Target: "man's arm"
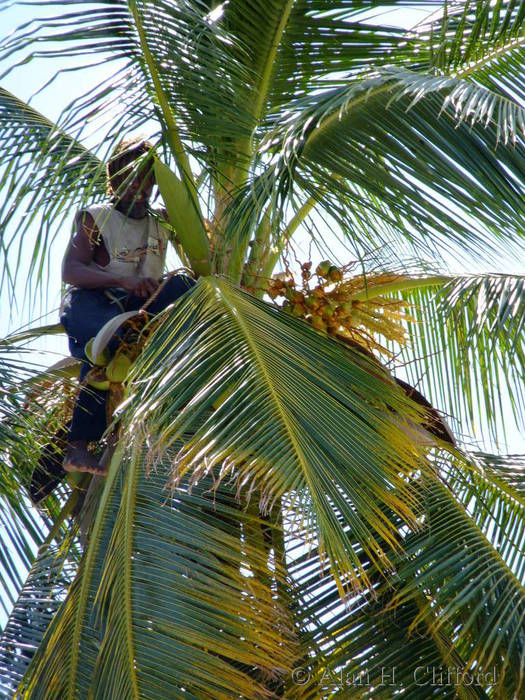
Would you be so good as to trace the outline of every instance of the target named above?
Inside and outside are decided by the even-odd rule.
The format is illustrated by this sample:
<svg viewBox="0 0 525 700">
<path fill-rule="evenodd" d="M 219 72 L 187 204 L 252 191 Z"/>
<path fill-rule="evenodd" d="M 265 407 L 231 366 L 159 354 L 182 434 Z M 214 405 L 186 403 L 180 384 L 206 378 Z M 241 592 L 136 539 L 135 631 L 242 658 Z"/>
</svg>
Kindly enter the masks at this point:
<svg viewBox="0 0 525 700">
<path fill-rule="evenodd" d="M 123 288 L 139 296 L 147 297 L 155 291 L 158 285 L 156 280 L 125 277 L 117 276 L 101 268 L 89 264 L 93 261 L 96 246 L 100 238 L 100 234 L 92 216 L 85 211 L 77 220 L 75 234 L 67 250 L 62 267 L 62 277 L 64 282 L 82 288 L 107 288 L 116 287 Z"/>
</svg>

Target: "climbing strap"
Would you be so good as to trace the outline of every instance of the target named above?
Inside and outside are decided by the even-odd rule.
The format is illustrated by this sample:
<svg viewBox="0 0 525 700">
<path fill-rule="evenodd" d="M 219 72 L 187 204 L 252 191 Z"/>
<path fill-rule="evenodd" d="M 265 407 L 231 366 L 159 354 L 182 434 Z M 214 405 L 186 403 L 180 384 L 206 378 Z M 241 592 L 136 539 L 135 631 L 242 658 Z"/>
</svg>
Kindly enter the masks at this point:
<svg viewBox="0 0 525 700">
<path fill-rule="evenodd" d="M 157 289 L 147 300 L 143 305 L 139 311 L 147 311 L 147 309 L 157 298 L 166 285 L 169 281 L 171 279 L 182 272 L 193 274 L 186 268 L 179 268 L 167 273 Z"/>
</svg>

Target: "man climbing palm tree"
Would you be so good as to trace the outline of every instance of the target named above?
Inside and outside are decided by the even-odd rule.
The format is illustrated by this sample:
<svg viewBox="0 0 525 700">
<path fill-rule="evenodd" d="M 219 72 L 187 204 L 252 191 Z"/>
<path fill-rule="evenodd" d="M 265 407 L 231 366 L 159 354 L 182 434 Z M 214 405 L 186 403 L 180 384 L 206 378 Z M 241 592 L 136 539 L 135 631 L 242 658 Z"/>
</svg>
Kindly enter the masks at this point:
<svg viewBox="0 0 525 700">
<path fill-rule="evenodd" d="M 392 672 L 406 697 L 423 698 L 421 668 L 496 669 L 496 682 L 474 692 L 496 700 L 523 696 L 525 593 L 523 459 L 471 455 L 446 447 L 417 445 L 423 417 L 381 367 L 399 370 L 453 420 L 467 447 L 486 433 L 484 416 L 495 436 L 505 422 L 501 389 L 509 388 L 515 414 L 523 424 L 525 284 L 522 275 L 501 275 L 501 257 L 523 249 L 525 163 L 523 159 L 523 4 L 510 1 L 418 2 L 431 15 L 427 24 L 409 32 L 391 26 L 392 13 L 414 2 L 307 0 L 206 2 L 159 0 L 52 3 L 32 0 L 44 15 L 0 41 L 2 69 L 48 55 L 55 74 L 57 56 L 82 66 L 102 63 L 107 80 L 97 73 L 57 122 L 7 90 L 0 89 L 0 183 L 0 226 L 10 227 L 0 247 L 6 267 L 18 250 L 31 252 L 28 281 L 34 287 L 50 256 L 47 232 L 89 193 L 104 194 L 100 157 L 125 133 L 146 128 L 159 144 L 154 173 L 185 261 L 200 279 L 162 318 L 134 361 L 120 418 L 119 441 L 105 479 L 61 490 L 42 505 L 51 531 L 43 547 L 38 524 L 19 497 L 43 436 L 51 434 L 69 415 L 64 377 L 47 372 L 29 385 L 39 395 L 36 416 L 20 429 L 19 456 L 6 444 L 0 480 L 0 552 L 26 551 L 27 581 L 0 556 L 0 586 L 7 601 L 19 596 L 0 644 L 0 674 L 17 696 L 37 700 L 199 698 L 393 697 Z M 490 255 L 499 273 L 458 275 L 457 266 Z M 368 339 L 377 362 L 334 339 L 346 328 L 350 340 Z M 328 278 L 313 271 L 322 257 L 330 261 Z M 81 526 L 90 534 L 80 554 L 76 535 Z M 106 131 L 92 153 L 86 141 L 99 130 Z M 369 673 L 370 686 L 342 686 Z M 438 693 L 467 695 L 469 688 L 440 688 Z M 15 342 L 47 332 L 34 328 Z M 14 398 L 0 392 L 0 408 Z M 22 516 L 29 527 L 12 529 Z"/>
<path fill-rule="evenodd" d="M 153 163 L 150 143 L 141 140 L 123 142 L 115 148 L 107 167 L 108 191 L 112 201 L 104 204 L 91 206 L 78 212 L 76 219 L 76 231 L 64 257 L 62 273 L 63 281 L 70 285 L 61 320 L 68 334 L 70 350 L 73 356 L 83 360 L 80 381 L 85 378 L 91 367 L 85 353 L 86 342 L 93 338 L 106 322 L 124 311 L 139 310 L 153 293 L 160 291 L 147 308 L 150 313 L 158 313 L 183 294 L 194 282 L 184 274 L 172 277 L 159 289 L 159 283 L 165 263 L 167 234 L 151 211 L 149 201 L 154 184 Z M 96 474 L 104 473 L 104 469 L 87 447 L 88 443 L 100 440 L 107 426 L 106 409 L 108 391 L 82 386 L 74 409 L 63 466 L 66 471 L 82 471 Z M 115 338 L 112 345 L 113 349 L 119 341 Z"/>
</svg>

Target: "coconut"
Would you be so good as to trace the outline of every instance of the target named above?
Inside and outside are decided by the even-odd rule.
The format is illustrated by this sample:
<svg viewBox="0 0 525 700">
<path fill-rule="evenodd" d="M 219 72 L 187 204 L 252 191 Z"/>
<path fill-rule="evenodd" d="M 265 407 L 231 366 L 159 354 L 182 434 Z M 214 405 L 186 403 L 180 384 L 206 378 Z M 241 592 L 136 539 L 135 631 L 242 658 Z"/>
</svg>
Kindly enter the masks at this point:
<svg viewBox="0 0 525 700">
<path fill-rule="evenodd" d="M 328 303 L 322 307 L 322 315 L 327 318 L 329 318 L 333 316 L 335 312 L 335 308 L 333 304 L 329 303 Z"/>
<path fill-rule="evenodd" d="M 332 266 L 330 261 L 329 260 L 325 260 L 320 262 L 316 268 L 316 274 L 323 277 L 327 277 L 328 274 Z"/>
<path fill-rule="evenodd" d="M 91 338 L 86 344 L 84 350 L 86 356 L 90 362 L 94 365 L 99 367 L 103 367 L 107 365 L 110 360 L 110 354 L 108 349 L 106 347 L 95 359 L 93 356 L 93 345 L 96 338 Z"/>
<path fill-rule="evenodd" d="M 315 310 L 319 308 L 320 304 L 320 303 L 319 299 L 313 296 L 308 296 L 307 298 L 306 296 L 304 303 L 306 307 L 310 310 Z"/>
<path fill-rule="evenodd" d="M 109 388 L 109 381 L 106 375 L 106 372 L 102 368 L 94 367 L 86 376 L 87 384 L 91 387 L 98 390 L 107 391 Z"/>
<path fill-rule="evenodd" d="M 327 326 L 325 322 L 321 317 L 317 316 L 312 316 L 310 320 L 312 326 L 316 329 L 320 331 L 326 331 Z"/>
<path fill-rule="evenodd" d="M 336 283 L 342 281 L 343 277 L 343 275 L 341 271 L 338 267 L 332 265 L 329 269 L 327 276 L 330 281 Z"/>
<path fill-rule="evenodd" d="M 346 302 L 345 302 L 339 307 L 342 314 L 346 317 L 350 316 L 352 315 L 353 307 L 352 302 L 348 301 Z"/>
<path fill-rule="evenodd" d="M 107 379 L 113 383 L 121 383 L 125 381 L 132 363 L 132 360 L 126 355 L 124 353 L 120 353 L 111 360 L 106 369 Z"/>
</svg>

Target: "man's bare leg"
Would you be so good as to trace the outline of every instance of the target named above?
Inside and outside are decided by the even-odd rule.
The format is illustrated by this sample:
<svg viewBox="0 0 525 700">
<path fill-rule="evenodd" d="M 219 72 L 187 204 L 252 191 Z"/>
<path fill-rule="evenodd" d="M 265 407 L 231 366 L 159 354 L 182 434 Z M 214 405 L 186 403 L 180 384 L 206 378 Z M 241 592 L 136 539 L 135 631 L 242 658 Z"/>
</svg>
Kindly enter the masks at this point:
<svg viewBox="0 0 525 700">
<path fill-rule="evenodd" d="M 77 471 L 90 473 L 98 475 L 104 475 L 107 470 L 107 465 L 101 465 L 91 452 L 87 449 L 87 441 L 81 440 L 69 442 L 67 446 L 63 464 L 63 467 L 66 472 L 73 472 Z"/>
</svg>

